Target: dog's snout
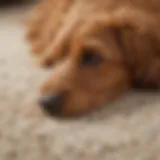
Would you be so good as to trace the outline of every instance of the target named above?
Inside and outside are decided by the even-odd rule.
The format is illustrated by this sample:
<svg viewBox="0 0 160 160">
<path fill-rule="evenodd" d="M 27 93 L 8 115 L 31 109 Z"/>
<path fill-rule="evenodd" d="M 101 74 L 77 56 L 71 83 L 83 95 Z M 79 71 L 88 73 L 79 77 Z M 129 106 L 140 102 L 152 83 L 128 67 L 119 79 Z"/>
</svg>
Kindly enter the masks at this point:
<svg viewBox="0 0 160 160">
<path fill-rule="evenodd" d="M 53 94 L 51 95 L 44 95 L 40 97 L 39 103 L 43 110 L 44 110 L 50 114 L 59 114 L 61 111 L 62 104 L 63 100 L 63 96 L 60 94 Z"/>
</svg>

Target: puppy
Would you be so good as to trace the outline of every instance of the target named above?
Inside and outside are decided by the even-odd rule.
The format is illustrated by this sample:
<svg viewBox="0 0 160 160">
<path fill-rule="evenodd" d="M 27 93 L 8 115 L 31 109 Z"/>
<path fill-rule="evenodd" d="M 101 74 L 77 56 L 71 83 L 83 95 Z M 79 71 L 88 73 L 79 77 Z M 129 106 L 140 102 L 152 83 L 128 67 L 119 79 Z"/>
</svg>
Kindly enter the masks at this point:
<svg viewBox="0 0 160 160">
<path fill-rule="evenodd" d="M 53 69 L 53 72 L 42 86 L 41 91 L 41 95 L 39 102 L 43 109 L 50 114 L 56 116 L 77 116 L 88 112 L 103 105 L 105 103 L 117 98 L 131 88 L 135 86 L 143 88 L 160 88 L 160 4 L 155 0 L 69 0 L 46 0 L 37 6 L 29 23 L 29 28 L 27 34 L 27 38 L 31 44 L 33 53 L 37 58 L 41 66 Z"/>
</svg>

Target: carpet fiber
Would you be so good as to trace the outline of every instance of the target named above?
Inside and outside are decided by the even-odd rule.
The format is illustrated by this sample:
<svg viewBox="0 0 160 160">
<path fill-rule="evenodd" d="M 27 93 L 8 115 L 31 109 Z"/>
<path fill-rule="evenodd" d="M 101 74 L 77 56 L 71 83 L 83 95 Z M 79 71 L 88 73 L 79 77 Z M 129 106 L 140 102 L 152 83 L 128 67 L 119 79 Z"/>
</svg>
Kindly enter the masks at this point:
<svg viewBox="0 0 160 160">
<path fill-rule="evenodd" d="M 74 120 L 57 120 L 43 115 L 36 104 L 36 100 L 38 96 L 38 89 L 40 85 L 49 73 L 48 72 L 37 67 L 28 53 L 28 48 L 27 44 L 24 40 L 24 36 L 25 28 L 22 23 L 24 14 L 27 9 L 25 8 L 15 9 L 17 8 L 9 10 L 0 9 L 0 159 L 3 160 L 83 160 L 160 160 L 160 93 L 149 93 L 135 92 L 129 93 L 120 99 L 101 110 L 91 115 Z"/>
</svg>

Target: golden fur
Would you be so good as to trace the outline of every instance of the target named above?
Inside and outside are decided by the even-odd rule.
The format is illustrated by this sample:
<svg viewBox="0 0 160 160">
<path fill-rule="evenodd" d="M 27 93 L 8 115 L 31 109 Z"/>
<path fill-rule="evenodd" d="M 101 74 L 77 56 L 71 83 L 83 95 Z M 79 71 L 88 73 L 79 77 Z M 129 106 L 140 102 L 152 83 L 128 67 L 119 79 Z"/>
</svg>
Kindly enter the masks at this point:
<svg viewBox="0 0 160 160">
<path fill-rule="evenodd" d="M 64 92 L 66 96 L 60 115 L 77 115 L 88 112 L 94 108 L 103 104 L 108 101 L 116 98 L 128 89 L 138 84 L 139 87 L 152 88 L 160 88 L 160 4 L 158 0 L 75 0 L 46 0 L 37 7 L 33 16 L 29 24 L 29 30 L 27 36 L 28 39 L 32 45 L 32 51 L 37 57 L 42 66 L 53 68 L 54 74 L 46 81 L 41 90 L 42 94 L 49 94 L 53 92 Z M 79 66 L 80 60 L 83 55 L 83 51 L 88 49 L 101 56 L 102 60 L 101 64 L 97 66 L 89 66 L 81 67 Z"/>
</svg>

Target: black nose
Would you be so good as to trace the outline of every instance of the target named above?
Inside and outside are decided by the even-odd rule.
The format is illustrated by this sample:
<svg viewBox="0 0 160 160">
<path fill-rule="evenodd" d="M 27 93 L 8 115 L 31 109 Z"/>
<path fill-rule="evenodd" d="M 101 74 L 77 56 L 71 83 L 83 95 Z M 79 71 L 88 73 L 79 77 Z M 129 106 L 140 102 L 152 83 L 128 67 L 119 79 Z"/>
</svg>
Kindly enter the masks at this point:
<svg viewBox="0 0 160 160">
<path fill-rule="evenodd" d="M 54 94 L 50 95 L 43 95 L 40 99 L 39 101 L 40 105 L 42 108 L 44 110 L 50 114 L 59 114 L 61 111 L 62 104 L 63 100 L 63 96 L 59 94 Z"/>
</svg>

